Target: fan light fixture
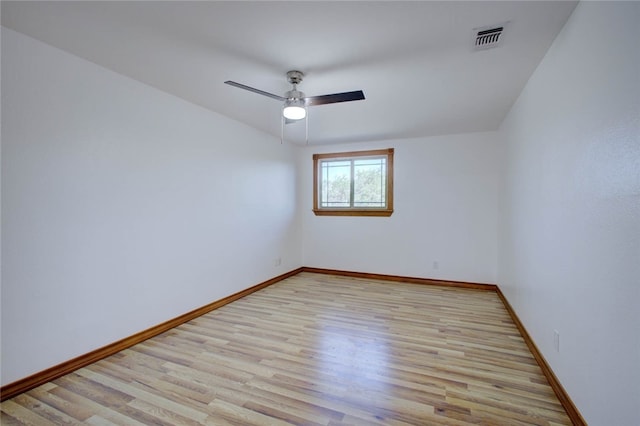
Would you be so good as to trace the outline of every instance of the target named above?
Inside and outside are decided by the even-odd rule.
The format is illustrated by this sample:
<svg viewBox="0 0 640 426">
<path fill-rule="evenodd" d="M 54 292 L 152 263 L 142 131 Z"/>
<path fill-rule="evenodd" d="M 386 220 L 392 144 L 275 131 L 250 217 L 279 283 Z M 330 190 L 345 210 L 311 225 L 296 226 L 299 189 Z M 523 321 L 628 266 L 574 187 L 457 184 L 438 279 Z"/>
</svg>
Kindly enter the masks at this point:
<svg viewBox="0 0 640 426">
<path fill-rule="evenodd" d="M 305 103 L 303 99 L 298 99 L 295 98 L 291 99 L 286 99 L 283 110 L 283 116 L 290 120 L 298 120 L 306 118 L 306 112 Z"/>
</svg>

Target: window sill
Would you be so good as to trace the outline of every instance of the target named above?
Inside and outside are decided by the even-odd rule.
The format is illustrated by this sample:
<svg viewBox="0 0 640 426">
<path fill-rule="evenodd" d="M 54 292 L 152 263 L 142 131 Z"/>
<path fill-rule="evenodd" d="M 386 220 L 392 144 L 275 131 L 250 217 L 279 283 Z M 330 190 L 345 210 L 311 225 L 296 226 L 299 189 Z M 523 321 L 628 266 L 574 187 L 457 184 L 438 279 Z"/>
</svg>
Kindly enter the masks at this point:
<svg viewBox="0 0 640 426">
<path fill-rule="evenodd" d="M 383 217 L 387 217 L 392 216 L 393 210 L 373 209 L 313 209 L 314 214 L 317 216 L 360 216 Z"/>
</svg>

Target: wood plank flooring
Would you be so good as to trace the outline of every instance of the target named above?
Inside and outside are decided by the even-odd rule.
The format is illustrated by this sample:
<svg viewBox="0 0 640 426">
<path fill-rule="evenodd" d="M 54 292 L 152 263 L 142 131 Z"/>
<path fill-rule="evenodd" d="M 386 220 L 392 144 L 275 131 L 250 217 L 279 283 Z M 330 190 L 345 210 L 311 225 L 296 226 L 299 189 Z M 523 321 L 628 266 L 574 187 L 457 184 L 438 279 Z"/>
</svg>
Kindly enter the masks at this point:
<svg viewBox="0 0 640 426">
<path fill-rule="evenodd" d="M 2 425 L 286 425 L 567 425 L 571 423 L 495 292 L 389 282 L 316 274 L 304 272 L 280 282 L 87 367 L 1 403 Z"/>
</svg>

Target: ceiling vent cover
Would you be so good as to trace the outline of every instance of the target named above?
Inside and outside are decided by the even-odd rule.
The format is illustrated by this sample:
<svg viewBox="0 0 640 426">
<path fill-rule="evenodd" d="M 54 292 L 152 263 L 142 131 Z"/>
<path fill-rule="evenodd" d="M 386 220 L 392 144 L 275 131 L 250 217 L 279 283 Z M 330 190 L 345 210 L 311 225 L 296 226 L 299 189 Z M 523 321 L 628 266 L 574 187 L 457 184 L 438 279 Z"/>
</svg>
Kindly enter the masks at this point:
<svg viewBox="0 0 640 426">
<path fill-rule="evenodd" d="M 481 50 L 493 48 L 499 46 L 502 40 L 503 33 L 506 25 L 506 23 L 497 25 L 479 28 L 474 29 L 474 50 Z"/>
</svg>

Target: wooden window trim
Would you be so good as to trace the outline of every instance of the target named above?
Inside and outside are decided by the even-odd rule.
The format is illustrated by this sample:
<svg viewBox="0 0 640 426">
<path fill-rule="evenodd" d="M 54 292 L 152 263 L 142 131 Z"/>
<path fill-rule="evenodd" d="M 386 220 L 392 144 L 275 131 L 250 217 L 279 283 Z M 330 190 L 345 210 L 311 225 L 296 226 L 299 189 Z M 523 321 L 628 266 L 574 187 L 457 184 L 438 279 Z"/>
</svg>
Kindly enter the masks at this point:
<svg viewBox="0 0 640 426">
<path fill-rule="evenodd" d="M 393 167 L 394 148 L 387 149 L 344 152 L 339 153 L 313 154 L 313 168 L 314 172 L 313 179 L 313 211 L 316 216 L 359 216 L 388 217 L 392 215 L 393 211 Z M 387 205 L 385 209 L 377 208 L 320 208 L 318 199 L 319 195 L 319 173 L 318 168 L 319 164 L 319 160 L 330 159 L 377 156 L 387 155 L 386 196 Z"/>
</svg>

